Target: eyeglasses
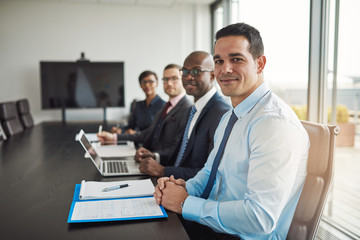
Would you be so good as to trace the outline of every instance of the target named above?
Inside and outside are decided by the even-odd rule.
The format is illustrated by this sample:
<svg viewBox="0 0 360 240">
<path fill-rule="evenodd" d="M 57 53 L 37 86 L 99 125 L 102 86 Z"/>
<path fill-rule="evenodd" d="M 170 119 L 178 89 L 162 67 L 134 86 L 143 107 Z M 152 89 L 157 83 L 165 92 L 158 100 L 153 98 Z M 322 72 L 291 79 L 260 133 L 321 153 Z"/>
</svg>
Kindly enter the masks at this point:
<svg viewBox="0 0 360 240">
<path fill-rule="evenodd" d="M 171 80 L 173 82 L 175 82 L 179 80 L 179 78 L 175 76 L 173 76 L 169 78 L 166 77 L 162 78 L 163 82 L 167 83 Z"/>
<path fill-rule="evenodd" d="M 151 85 L 155 83 L 155 81 L 153 80 L 142 80 L 141 79 L 140 84 L 145 85 L 148 83 Z"/>
<path fill-rule="evenodd" d="M 182 72 L 182 77 L 185 77 L 190 73 L 191 76 L 195 77 L 199 76 L 201 72 L 211 72 L 214 70 L 204 69 L 194 69 L 188 70 L 183 68 L 179 70 Z"/>
</svg>

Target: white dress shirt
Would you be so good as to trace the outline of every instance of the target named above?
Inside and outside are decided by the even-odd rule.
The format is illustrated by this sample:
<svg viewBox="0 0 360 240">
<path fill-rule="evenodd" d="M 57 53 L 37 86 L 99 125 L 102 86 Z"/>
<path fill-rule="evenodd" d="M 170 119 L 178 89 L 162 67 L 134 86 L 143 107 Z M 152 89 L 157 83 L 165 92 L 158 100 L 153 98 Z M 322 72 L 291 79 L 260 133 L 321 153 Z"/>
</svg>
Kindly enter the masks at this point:
<svg viewBox="0 0 360 240">
<path fill-rule="evenodd" d="M 238 118 L 229 137 L 223 156 L 218 169 L 215 182 L 208 199 L 200 198 L 208 180 L 213 162 L 223 136 L 227 124 L 233 110 L 228 111 L 221 120 L 214 136 L 214 148 L 210 154 L 204 168 L 193 178 L 186 182 L 186 189 L 190 195 L 183 204 L 182 214 L 185 219 L 194 221 L 206 225 L 219 232 L 236 235 L 244 239 L 285 239 L 306 177 L 306 171 L 309 142 L 307 133 L 291 108 L 274 94 L 270 92 L 264 82 L 248 97 L 233 109 Z"/>
</svg>

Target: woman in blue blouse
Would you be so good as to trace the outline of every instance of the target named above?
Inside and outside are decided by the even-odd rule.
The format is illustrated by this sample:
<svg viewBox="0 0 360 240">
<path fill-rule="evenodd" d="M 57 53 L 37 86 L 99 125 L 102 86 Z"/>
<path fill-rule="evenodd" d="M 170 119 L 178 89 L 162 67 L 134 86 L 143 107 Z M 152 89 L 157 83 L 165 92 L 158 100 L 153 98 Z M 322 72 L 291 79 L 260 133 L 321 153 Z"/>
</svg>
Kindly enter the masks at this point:
<svg viewBox="0 0 360 240">
<path fill-rule="evenodd" d="M 156 113 L 160 111 L 164 107 L 165 103 L 156 93 L 156 88 L 158 85 L 158 78 L 155 72 L 147 70 L 140 74 L 139 79 L 140 86 L 145 94 L 146 97 L 145 100 L 141 101 L 134 102 L 131 106 L 130 115 L 128 121 L 128 125 L 121 128 L 113 127 L 111 132 L 119 134 L 123 133 L 132 134 L 136 133 L 137 131 L 141 131 L 145 129 L 150 126 Z"/>
</svg>

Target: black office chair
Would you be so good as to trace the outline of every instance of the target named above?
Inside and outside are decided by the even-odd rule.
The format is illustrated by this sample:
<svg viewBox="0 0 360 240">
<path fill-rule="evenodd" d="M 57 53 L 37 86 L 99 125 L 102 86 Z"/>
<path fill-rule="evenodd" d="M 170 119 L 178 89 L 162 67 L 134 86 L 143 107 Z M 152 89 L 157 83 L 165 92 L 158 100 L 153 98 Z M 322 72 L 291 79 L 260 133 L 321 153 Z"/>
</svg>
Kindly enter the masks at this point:
<svg viewBox="0 0 360 240">
<path fill-rule="evenodd" d="M 20 121 L 19 121 L 16 107 L 15 102 L 6 102 L 4 103 L 0 103 L 0 117 L 1 123 L 6 135 L 9 136 L 16 134 L 23 131 L 24 129 Z"/>
<path fill-rule="evenodd" d="M 25 129 L 33 126 L 34 124 L 34 122 L 30 112 L 30 108 L 29 103 L 27 99 L 21 99 L 16 102 L 17 109 L 20 121 Z"/>
<path fill-rule="evenodd" d="M 6 135 L 1 125 L 1 122 L 0 124 L 0 142 L 7 139 Z"/>
<path fill-rule="evenodd" d="M 305 182 L 290 228 L 287 237 L 288 240 L 304 240 L 315 239 L 316 234 L 318 227 L 326 201 L 333 175 L 333 160 L 335 137 L 340 131 L 339 127 L 303 121 L 301 122 L 308 133 L 310 141 L 310 146 L 307 167 L 307 176 Z"/>
</svg>

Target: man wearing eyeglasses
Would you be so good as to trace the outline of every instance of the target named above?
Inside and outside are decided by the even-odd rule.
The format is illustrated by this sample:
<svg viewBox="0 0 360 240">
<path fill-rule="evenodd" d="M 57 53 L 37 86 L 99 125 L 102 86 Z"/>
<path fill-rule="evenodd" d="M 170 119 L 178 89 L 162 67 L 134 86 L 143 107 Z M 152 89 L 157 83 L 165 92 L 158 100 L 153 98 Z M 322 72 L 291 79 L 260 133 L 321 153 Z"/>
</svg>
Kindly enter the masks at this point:
<svg viewBox="0 0 360 240">
<path fill-rule="evenodd" d="M 143 151 L 150 152 L 150 151 L 154 152 L 153 156 L 160 160 L 163 155 L 167 156 L 173 154 L 182 139 L 182 134 L 186 125 L 188 110 L 192 104 L 186 96 L 181 79 L 180 66 L 175 64 L 170 64 L 165 67 L 162 80 L 165 93 L 169 96 L 169 100 L 164 107 L 155 117 L 150 127 L 138 133 L 132 135 L 128 134 L 114 134 L 104 131 L 99 134 L 98 135 L 100 142 L 110 141 L 125 140 L 133 141 L 137 144 L 141 144 L 144 146 L 137 150 L 135 160 L 138 160 Z"/>
<path fill-rule="evenodd" d="M 181 178 L 186 180 L 194 176 L 202 168 L 206 161 L 209 154 L 213 147 L 213 136 L 220 120 L 223 114 L 228 111 L 231 107 L 217 92 L 214 86 L 214 73 L 213 75 L 214 63 L 211 54 L 201 51 L 192 52 L 185 60 L 182 70 L 182 81 L 187 94 L 193 96 L 195 104 L 190 109 L 186 127 L 185 128 L 181 143 L 176 151 L 171 155 L 162 155 L 160 161 L 156 161 L 155 155 L 148 151 L 144 150 L 139 152 L 140 167 L 140 171 L 152 176 L 157 176 L 157 177 L 174 175 L 177 178 Z"/>
</svg>

